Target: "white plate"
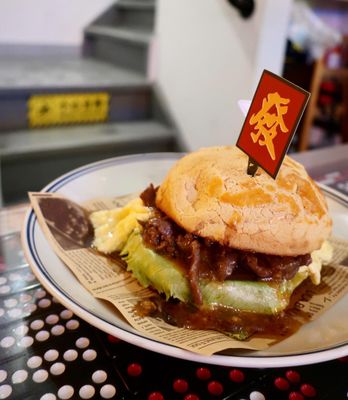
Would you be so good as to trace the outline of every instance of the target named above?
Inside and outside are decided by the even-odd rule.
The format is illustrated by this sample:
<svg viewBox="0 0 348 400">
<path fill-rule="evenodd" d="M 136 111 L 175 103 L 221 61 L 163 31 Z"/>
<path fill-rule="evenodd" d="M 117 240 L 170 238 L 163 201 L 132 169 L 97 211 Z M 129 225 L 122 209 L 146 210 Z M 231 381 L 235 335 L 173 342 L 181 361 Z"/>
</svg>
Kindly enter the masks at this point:
<svg viewBox="0 0 348 400">
<path fill-rule="evenodd" d="M 34 213 L 30 208 L 26 216 L 22 234 L 22 242 L 27 259 L 37 277 L 45 288 L 63 304 L 77 315 L 92 325 L 106 332 L 135 345 L 163 354 L 193 361 L 229 366 L 252 367 L 271 367 L 310 364 L 340 357 L 348 354 L 348 322 L 347 317 L 348 295 L 337 303 L 319 319 L 303 326 L 296 334 L 265 351 L 231 351 L 210 356 L 202 356 L 148 338 L 139 333 L 120 318 L 115 309 L 96 299 L 83 288 L 70 271 L 58 258 L 48 244 L 38 224 Z M 128 156 L 110 159 L 88 165 L 75 170 L 57 179 L 45 187 L 43 191 L 59 193 L 79 203 L 98 196 L 118 196 L 143 190 L 149 183 L 159 184 L 170 167 L 181 154 L 169 153 Z M 346 198 L 329 189 L 325 189 L 327 195 L 330 211 L 334 221 L 334 234 L 348 239 L 348 203 Z"/>
</svg>

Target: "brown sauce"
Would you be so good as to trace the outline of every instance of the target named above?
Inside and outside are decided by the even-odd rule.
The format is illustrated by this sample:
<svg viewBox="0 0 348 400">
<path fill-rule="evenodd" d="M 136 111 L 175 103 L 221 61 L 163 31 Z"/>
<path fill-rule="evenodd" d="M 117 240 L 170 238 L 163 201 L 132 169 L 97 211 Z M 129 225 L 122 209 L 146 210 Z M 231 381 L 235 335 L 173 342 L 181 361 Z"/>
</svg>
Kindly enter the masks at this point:
<svg viewBox="0 0 348 400">
<path fill-rule="evenodd" d="M 246 339 L 252 335 L 264 336 L 281 340 L 291 335 L 297 331 L 303 323 L 309 321 L 309 316 L 304 313 L 300 314 L 296 311 L 296 317 L 290 315 L 291 313 L 286 311 L 276 315 L 265 315 L 249 312 L 242 312 L 230 308 L 222 307 L 217 307 L 213 309 L 201 309 L 194 306 L 173 300 L 167 301 L 160 296 L 154 295 L 151 299 L 147 299 L 139 302 L 136 306 L 135 310 L 138 315 L 144 317 L 144 316 L 159 318 L 172 325 L 192 329 L 215 330 L 231 335 L 241 340 Z"/>
</svg>

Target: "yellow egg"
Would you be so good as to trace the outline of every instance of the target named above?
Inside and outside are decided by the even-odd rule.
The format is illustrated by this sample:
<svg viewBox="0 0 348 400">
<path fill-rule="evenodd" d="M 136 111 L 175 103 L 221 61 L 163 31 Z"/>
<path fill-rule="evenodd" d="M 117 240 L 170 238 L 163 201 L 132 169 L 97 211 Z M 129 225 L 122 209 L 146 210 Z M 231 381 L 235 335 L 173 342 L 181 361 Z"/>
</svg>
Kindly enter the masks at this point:
<svg viewBox="0 0 348 400">
<path fill-rule="evenodd" d="M 94 212 L 90 215 L 90 219 L 94 228 L 94 232 L 95 236 L 93 244 L 98 251 L 108 254 L 117 251 L 121 251 L 125 244 L 130 234 L 137 229 L 141 229 L 141 226 L 138 221 L 145 221 L 151 217 L 151 208 L 144 206 L 142 201 L 139 197 L 130 201 L 125 207 L 108 210 L 103 210 Z"/>
</svg>

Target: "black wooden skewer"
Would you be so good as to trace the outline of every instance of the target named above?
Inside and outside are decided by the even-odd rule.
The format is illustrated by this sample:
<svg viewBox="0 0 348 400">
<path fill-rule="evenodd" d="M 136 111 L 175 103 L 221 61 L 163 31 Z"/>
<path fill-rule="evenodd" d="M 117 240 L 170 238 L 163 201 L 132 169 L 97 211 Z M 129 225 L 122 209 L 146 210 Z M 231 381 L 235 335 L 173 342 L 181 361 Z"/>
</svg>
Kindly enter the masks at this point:
<svg viewBox="0 0 348 400">
<path fill-rule="evenodd" d="M 256 162 L 249 157 L 248 162 L 247 174 L 252 176 L 253 178 L 259 166 Z"/>
</svg>

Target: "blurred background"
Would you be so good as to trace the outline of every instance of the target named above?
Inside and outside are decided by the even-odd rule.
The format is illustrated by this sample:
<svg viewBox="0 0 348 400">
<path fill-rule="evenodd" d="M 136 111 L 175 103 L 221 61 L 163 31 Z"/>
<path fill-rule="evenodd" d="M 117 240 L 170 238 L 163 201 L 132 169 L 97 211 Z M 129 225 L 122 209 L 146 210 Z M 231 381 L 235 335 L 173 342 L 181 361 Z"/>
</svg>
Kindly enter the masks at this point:
<svg viewBox="0 0 348 400">
<path fill-rule="evenodd" d="M 348 141 L 348 1 L 340 0 L 281 0 L 32 0 L 2 0 L 0 4 L 0 198 L 2 206 L 27 200 L 27 191 L 36 191 L 60 175 L 86 163 L 126 154 L 163 151 L 188 151 L 204 146 L 236 143 L 244 118 L 237 105 L 238 99 L 251 99 L 263 69 L 267 69 L 288 79 L 313 93 L 290 149 L 291 153 L 338 145 Z"/>
</svg>

